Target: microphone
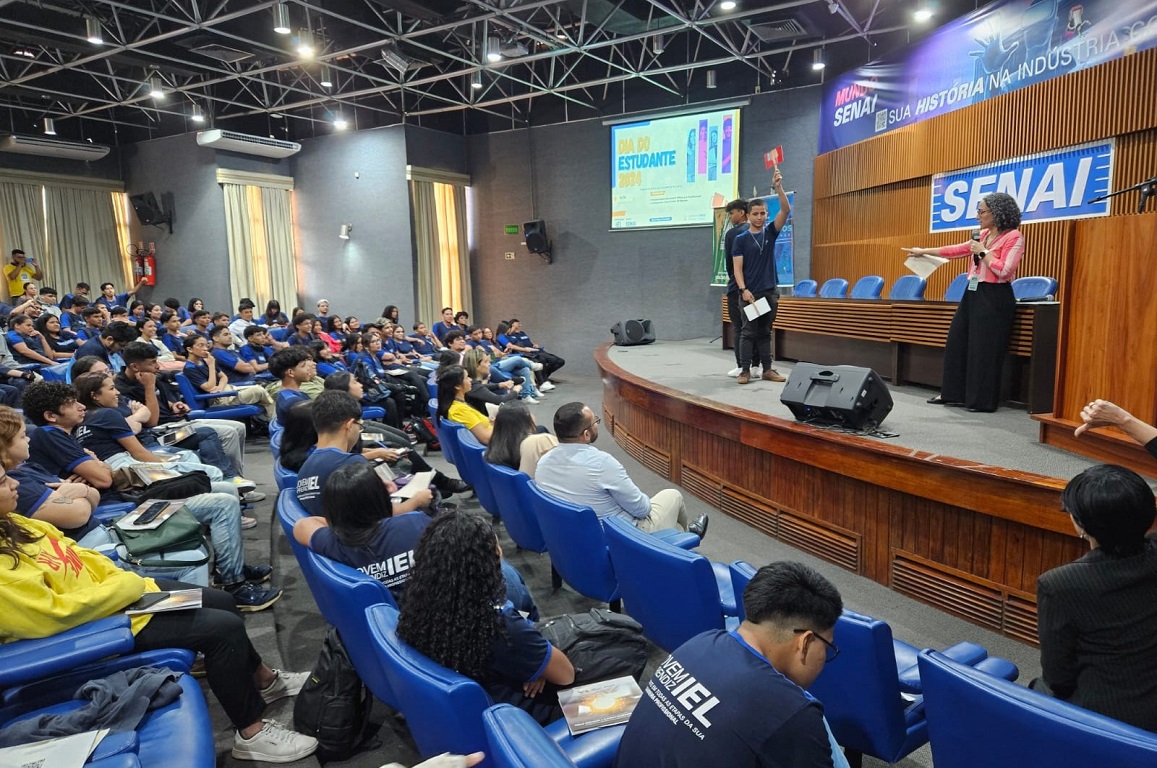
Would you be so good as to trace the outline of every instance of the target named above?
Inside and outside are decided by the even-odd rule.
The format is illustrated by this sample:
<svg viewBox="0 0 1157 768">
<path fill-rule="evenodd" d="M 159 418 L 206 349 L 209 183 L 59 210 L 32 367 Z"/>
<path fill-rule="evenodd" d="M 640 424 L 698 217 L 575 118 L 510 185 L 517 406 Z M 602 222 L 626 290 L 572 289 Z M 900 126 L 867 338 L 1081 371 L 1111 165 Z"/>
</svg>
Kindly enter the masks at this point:
<svg viewBox="0 0 1157 768">
<path fill-rule="evenodd" d="M 980 241 L 980 229 L 973 229 L 972 231 L 971 240 L 978 242 Z M 980 258 L 975 252 L 972 256 L 974 266 L 979 266 L 980 262 Z"/>
</svg>

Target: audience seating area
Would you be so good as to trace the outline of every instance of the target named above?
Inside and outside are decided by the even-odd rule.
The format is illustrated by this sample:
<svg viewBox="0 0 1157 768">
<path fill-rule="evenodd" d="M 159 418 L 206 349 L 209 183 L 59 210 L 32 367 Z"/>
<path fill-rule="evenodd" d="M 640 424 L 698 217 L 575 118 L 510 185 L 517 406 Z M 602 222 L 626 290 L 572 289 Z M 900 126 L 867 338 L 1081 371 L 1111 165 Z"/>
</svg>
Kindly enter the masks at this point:
<svg viewBox="0 0 1157 768">
<path fill-rule="evenodd" d="M 826 281 L 818 289 L 816 280 L 802 280 L 795 284 L 792 295 L 799 298 L 811 298 L 877 300 L 882 297 L 885 284 L 884 277 L 869 275 L 856 281 L 849 295 L 848 281 L 841 278 L 833 278 Z M 1054 278 L 1037 276 L 1027 276 L 1013 280 L 1012 287 L 1018 301 L 1054 301 L 1059 288 L 1059 282 Z M 925 280 L 915 275 L 903 275 L 894 282 L 887 295 L 889 301 L 923 301 L 927 284 Z M 968 275 L 963 271 L 952 280 L 944 295 L 944 301 L 960 302 L 967 287 Z"/>
</svg>

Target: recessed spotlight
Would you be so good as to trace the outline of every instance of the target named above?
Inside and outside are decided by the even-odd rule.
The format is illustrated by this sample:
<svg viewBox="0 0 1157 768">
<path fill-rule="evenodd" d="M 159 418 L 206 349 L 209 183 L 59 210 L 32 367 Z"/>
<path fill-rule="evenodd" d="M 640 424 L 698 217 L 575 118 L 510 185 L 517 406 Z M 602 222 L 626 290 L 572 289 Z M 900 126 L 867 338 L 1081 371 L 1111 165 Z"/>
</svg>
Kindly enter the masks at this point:
<svg viewBox="0 0 1157 768">
<path fill-rule="evenodd" d="M 558 40 L 562 40 L 564 41 L 568 39 L 567 35 L 564 31 L 560 29 L 560 30 L 556 31 L 555 35 Z"/>
<path fill-rule="evenodd" d="M 274 112 L 269 114 L 272 119 L 279 119 L 279 120 L 284 118 L 284 114 L 278 112 Z"/>
<path fill-rule="evenodd" d="M 36 53 L 30 49 L 24 48 L 18 48 L 13 51 L 13 54 L 16 56 L 32 59 L 36 59 Z"/>
<path fill-rule="evenodd" d="M 660 33 L 652 37 L 651 41 L 653 53 L 657 56 L 663 53 L 665 49 L 665 39 L 664 34 Z"/>
<path fill-rule="evenodd" d="M 729 11 L 733 10 L 737 7 L 737 3 L 733 0 L 723 0 L 720 4 L 720 9 L 724 11 Z"/>
<path fill-rule="evenodd" d="M 351 223 L 340 224 L 339 231 L 339 238 L 345 240 L 349 240 L 352 232 L 353 227 Z"/>
<path fill-rule="evenodd" d="M 471 79 L 471 88 L 477 90 L 482 88 L 483 86 L 481 75 L 481 73 L 476 71 L 472 74 Z"/>
<path fill-rule="evenodd" d="M 928 21 L 933 17 L 933 10 L 927 5 L 922 5 L 913 12 L 913 19 L 920 24 Z"/>
<path fill-rule="evenodd" d="M 503 57 L 500 50 L 501 46 L 501 42 L 497 36 L 491 36 L 487 38 L 486 55 L 487 60 L 492 63 L 496 63 L 502 61 Z"/>
<path fill-rule="evenodd" d="M 331 88 L 333 85 L 331 70 L 328 64 L 323 64 L 320 72 L 319 83 L 322 87 Z"/>
<path fill-rule="evenodd" d="M 101 45 L 103 41 L 102 31 L 99 19 L 93 16 L 85 16 L 86 34 L 86 38 L 89 43 L 96 45 Z"/>
<path fill-rule="evenodd" d="M 706 88 L 711 89 L 717 88 L 717 73 L 715 69 L 708 69 L 706 72 Z"/>
</svg>

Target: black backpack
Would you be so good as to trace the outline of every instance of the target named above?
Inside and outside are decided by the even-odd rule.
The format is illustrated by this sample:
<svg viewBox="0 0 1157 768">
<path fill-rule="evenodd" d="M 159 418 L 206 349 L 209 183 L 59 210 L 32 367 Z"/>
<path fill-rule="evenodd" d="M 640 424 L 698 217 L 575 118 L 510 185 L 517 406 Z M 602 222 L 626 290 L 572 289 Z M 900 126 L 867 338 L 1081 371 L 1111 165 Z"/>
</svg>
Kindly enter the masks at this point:
<svg viewBox="0 0 1157 768">
<path fill-rule="evenodd" d="M 117 470 L 114 474 L 114 484 L 120 497 L 127 501 L 138 503 L 154 499 L 184 499 L 212 492 L 211 480 L 204 471 L 197 470 L 188 472 L 177 477 L 158 480 L 146 485 L 129 467 L 124 470 Z M 128 482 L 133 487 L 123 487 L 123 482 Z M 121 485 L 117 485 L 118 478 L 123 481 Z"/>
<path fill-rule="evenodd" d="M 535 626 L 551 644 L 564 652 L 574 667 L 576 685 L 584 684 L 628 675 L 638 680 L 642 674 L 647 663 L 649 648 L 640 624 L 630 617 L 601 608 L 593 608 L 587 613 L 569 614 L 540 621 Z"/>
<path fill-rule="evenodd" d="M 294 729 L 298 732 L 316 738 L 319 743 L 317 754 L 322 763 L 333 760 L 346 760 L 360 750 L 372 706 L 372 697 L 353 666 L 336 629 L 331 627 L 327 633 L 313 671 L 296 698 L 294 709 Z"/>
</svg>

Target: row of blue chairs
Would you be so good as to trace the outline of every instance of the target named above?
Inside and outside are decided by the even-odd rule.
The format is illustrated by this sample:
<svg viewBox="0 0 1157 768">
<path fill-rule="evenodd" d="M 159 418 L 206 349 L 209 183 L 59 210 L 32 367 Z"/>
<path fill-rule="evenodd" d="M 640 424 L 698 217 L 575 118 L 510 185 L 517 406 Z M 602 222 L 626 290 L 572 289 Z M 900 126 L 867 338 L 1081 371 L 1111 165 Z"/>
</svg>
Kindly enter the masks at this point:
<svg viewBox="0 0 1157 768">
<path fill-rule="evenodd" d="M 1012 280 L 1013 291 L 1018 301 L 1033 301 L 1052 300 L 1057 294 L 1059 283 L 1055 278 L 1040 276 L 1028 276 Z M 831 278 L 820 287 L 815 280 L 802 280 L 795 285 L 792 296 L 805 298 L 849 298 L 847 280 L 840 278 Z M 888 300 L 923 300 L 927 281 L 915 275 L 904 275 L 896 280 L 888 294 Z M 873 275 L 860 278 L 852 288 L 850 298 L 872 300 L 881 298 L 885 282 L 883 277 Z M 954 278 L 945 293 L 944 301 L 959 302 L 963 297 L 968 281 L 967 273 L 961 273 Z"/>
</svg>

